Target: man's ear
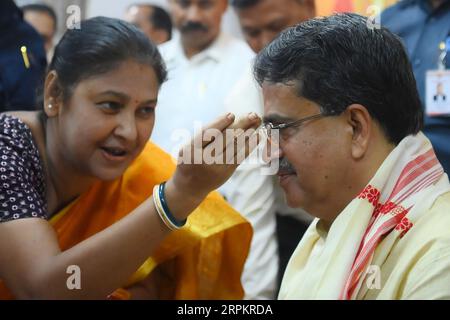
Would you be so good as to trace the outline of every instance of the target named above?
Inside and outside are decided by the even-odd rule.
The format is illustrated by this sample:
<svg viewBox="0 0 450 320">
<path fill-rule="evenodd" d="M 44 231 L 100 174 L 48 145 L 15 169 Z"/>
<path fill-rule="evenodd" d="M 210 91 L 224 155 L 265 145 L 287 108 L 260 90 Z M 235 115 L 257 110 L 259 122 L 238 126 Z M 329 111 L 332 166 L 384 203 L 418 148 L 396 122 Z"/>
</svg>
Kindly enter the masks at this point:
<svg viewBox="0 0 450 320">
<path fill-rule="evenodd" d="M 307 10 L 310 17 L 310 18 L 314 18 L 316 15 L 316 7 L 315 0 L 296 0 Z"/>
<path fill-rule="evenodd" d="M 372 119 L 367 109 L 363 106 L 359 104 L 353 104 L 346 108 L 345 114 L 347 114 L 347 123 L 351 126 L 352 134 L 351 151 L 353 159 L 361 159 L 366 153 L 369 146 L 371 136 L 372 132 Z"/>
<path fill-rule="evenodd" d="M 154 29 L 152 33 L 152 40 L 156 43 L 163 43 L 169 40 L 169 35 L 167 31 L 162 29 Z"/>
<path fill-rule="evenodd" d="M 314 18 L 316 15 L 316 1 L 314 0 L 304 0 L 304 2 L 306 6 L 311 14 L 311 18 Z"/>
<path fill-rule="evenodd" d="M 225 14 L 225 13 L 228 8 L 228 0 L 219 0 L 220 2 L 221 9 L 220 9 L 222 13 L 222 15 Z"/>
<path fill-rule="evenodd" d="M 60 109 L 62 104 L 63 99 L 63 95 L 62 90 L 60 86 L 58 77 L 56 71 L 53 70 L 48 73 L 45 79 L 44 88 L 44 111 L 49 118 L 58 115 Z"/>
</svg>

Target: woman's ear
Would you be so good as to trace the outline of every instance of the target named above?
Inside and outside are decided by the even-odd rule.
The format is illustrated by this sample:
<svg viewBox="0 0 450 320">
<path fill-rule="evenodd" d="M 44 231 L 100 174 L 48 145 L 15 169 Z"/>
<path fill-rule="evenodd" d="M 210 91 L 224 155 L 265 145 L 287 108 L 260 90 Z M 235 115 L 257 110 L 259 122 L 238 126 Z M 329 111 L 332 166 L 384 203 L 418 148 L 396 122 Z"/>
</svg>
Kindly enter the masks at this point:
<svg viewBox="0 0 450 320">
<path fill-rule="evenodd" d="M 348 116 L 347 120 L 352 129 L 352 134 L 351 151 L 353 159 L 360 159 L 366 154 L 370 141 L 372 129 L 372 119 L 367 109 L 363 106 L 359 104 L 351 104 L 346 110 L 347 116 Z"/>
<path fill-rule="evenodd" d="M 59 80 L 56 71 L 52 70 L 47 75 L 45 79 L 44 88 L 44 111 L 48 118 L 57 116 L 59 112 L 63 100 L 63 96 L 61 88 L 59 84 Z"/>
</svg>

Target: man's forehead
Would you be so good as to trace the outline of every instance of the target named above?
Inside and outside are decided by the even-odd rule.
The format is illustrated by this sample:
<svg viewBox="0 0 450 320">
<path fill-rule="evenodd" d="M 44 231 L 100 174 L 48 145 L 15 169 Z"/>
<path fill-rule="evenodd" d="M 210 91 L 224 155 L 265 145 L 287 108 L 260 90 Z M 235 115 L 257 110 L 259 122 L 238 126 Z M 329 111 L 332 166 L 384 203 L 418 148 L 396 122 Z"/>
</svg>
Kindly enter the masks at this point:
<svg viewBox="0 0 450 320">
<path fill-rule="evenodd" d="M 214 4 L 224 1 L 222 0 L 171 0 L 171 2 L 172 2 L 183 5 L 184 6 L 195 5 L 199 5 Z"/>
<path fill-rule="evenodd" d="M 263 118 L 263 122 L 266 123 L 271 123 L 276 124 L 290 122 L 296 119 L 292 116 L 287 115 L 280 113 L 274 112 L 270 112 L 266 114 L 264 114 Z"/>
<path fill-rule="evenodd" d="M 261 25 L 262 26 L 270 25 L 274 23 L 279 23 L 288 20 L 288 15 L 283 11 L 286 9 L 282 9 L 278 6 L 274 6 L 273 8 L 261 9 L 260 11 L 257 7 L 253 8 L 249 8 L 244 11 L 238 13 L 240 21 L 241 27 L 252 27 Z"/>
<path fill-rule="evenodd" d="M 266 15 L 280 14 L 281 13 L 285 15 L 289 9 L 284 4 L 292 0 L 263 0 L 259 2 L 252 6 L 241 8 L 236 9 L 237 14 L 242 17 L 251 16 L 259 16 L 259 19 L 265 18 Z M 263 12 L 265 16 L 260 16 Z"/>
<path fill-rule="evenodd" d="M 291 83 L 274 83 L 266 81 L 262 83 L 262 91 L 264 98 L 269 100 L 278 99 L 291 99 L 296 97 L 299 98 L 296 94 L 295 89 L 295 84 Z"/>
<path fill-rule="evenodd" d="M 289 120 L 305 113 L 307 113 L 320 110 L 320 106 L 316 103 L 298 94 L 298 88 L 294 84 L 270 83 L 262 83 L 262 89 L 264 101 L 264 117 Z"/>
</svg>

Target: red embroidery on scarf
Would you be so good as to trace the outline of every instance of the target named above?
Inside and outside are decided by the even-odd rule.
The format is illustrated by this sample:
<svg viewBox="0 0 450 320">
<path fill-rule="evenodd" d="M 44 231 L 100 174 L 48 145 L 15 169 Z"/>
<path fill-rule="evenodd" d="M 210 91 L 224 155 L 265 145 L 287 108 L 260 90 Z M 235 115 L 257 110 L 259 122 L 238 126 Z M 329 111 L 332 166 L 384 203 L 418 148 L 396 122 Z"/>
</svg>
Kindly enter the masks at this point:
<svg viewBox="0 0 450 320">
<path fill-rule="evenodd" d="M 378 217 L 381 212 L 382 214 L 382 211 L 384 207 L 382 203 L 377 203 L 377 205 L 376 205 L 372 215 L 372 219 L 374 220 Z"/>
<path fill-rule="evenodd" d="M 401 238 L 412 228 L 413 224 L 407 217 L 403 217 L 399 224 L 398 223 L 394 230 L 401 232 L 400 237 Z"/>
<path fill-rule="evenodd" d="M 377 207 L 380 197 L 380 191 L 369 184 L 370 185 L 367 185 L 359 195 L 358 198 L 361 199 L 366 199 L 375 207 Z"/>
<path fill-rule="evenodd" d="M 380 213 L 382 214 L 386 214 L 392 211 L 393 209 L 397 207 L 398 206 L 394 203 L 390 201 L 385 204 L 381 206 Z"/>
<path fill-rule="evenodd" d="M 369 184 L 360 194 L 357 198 L 361 199 L 365 199 L 375 207 L 373 211 L 371 220 L 367 229 L 366 230 L 359 248 L 354 262 L 352 268 L 353 273 L 357 275 L 350 284 L 349 289 L 346 294 L 345 299 L 350 299 L 356 287 L 358 279 L 363 271 L 367 261 L 371 256 L 365 253 L 373 250 L 382 239 L 384 235 L 394 228 L 401 228 L 401 238 L 412 227 L 412 223 L 405 217 L 409 210 L 391 201 L 388 201 L 384 204 L 379 201 L 381 194 L 379 190 Z M 381 225 L 375 233 L 379 234 L 371 239 L 370 240 L 366 237 L 380 214 L 385 215 L 389 214 L 392 218 Z M 364 257 L 359 264 L 357 262 L 359 257 Z M 364 239 L 369 240 L 367 243 Z M 391 224 L 391 228 L 387 226 Z"/>
<path fill-rule="evenodd" d="M 406 216 L 412 207 L 406 209 L 400 205 L 396 204 L 390 200 L 395 198 L 396 203 L 401 203 L 408 197 L 422 190 L 437 181 L 444 172 L 438 161 L 432 149 L 431 149 L 409 162 L 404 168 L 399 176 L 391 194 L 387 199 L 384 205 L 379 203 L 379 191 L 373 187 L 369 185 L 362 191 L 358 197 L 360 199 L 366 199 L 375 207 L 370 221 L 359 247 L 348 279 L 345 286 L 341 292 L 340 299 L 349 299 L 351 298 L 361 276 L 377 245 L 387 233 L 394 229 L 400 232 L 400 237 L 402 237 L 414 226 Z M 387 215 L 391 215 L 377 229 L 370 239 L 366 239 L 369 233 L 380 214 Z M 420 176 L 421 180 L 413 181 Z"/>
</svg>

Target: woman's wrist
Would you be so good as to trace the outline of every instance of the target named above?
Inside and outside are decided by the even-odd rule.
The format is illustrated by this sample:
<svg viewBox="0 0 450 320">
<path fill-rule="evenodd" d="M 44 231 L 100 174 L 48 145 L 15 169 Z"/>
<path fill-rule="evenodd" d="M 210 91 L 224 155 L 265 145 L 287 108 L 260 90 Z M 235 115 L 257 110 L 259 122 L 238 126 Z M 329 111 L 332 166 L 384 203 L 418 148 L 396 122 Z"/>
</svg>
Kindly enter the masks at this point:
<svg viewBox="0 0 450 320">
<path fill-rule="evenodd" d="M 196 194 L 184 189 L 177 186 L 174 182 L 172 178 L 166 182 L 165 187 L 165 198 L 170 211 L 175 218 L 180 221 L 185 220 L 191 212 L 195 210 L 202 201 L 203 201 L 207 194 Z"/>
</svg>

